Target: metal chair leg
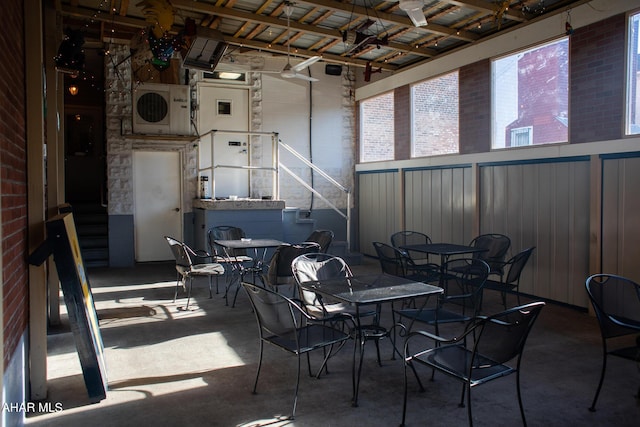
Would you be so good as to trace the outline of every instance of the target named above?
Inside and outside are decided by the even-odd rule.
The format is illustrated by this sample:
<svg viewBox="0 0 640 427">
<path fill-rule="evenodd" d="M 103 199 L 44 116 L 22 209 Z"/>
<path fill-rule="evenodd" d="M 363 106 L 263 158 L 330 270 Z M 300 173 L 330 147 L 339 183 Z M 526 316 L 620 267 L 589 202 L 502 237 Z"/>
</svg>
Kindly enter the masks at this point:
<svg viewBox="0 0 640 427">
<path fill-rule="evenodd" d="M 606 343 L 603 343 L 603 361 L 601 373 L 600 378 L 598 385 L 592 404 L 589 408 L 589 411 L 593 412 L 597 411 L 596 410 L 595 406 L 600 392 L 602 387 L 606 369 L 607 355 Z"/>
<path fill-rule="evenodd" d="M 188 310 L 190 301 L 191 294 L 193 281 L 193 277 L 189 275 L 188 297 L 187 302 L 185 309 L 186 310 Z"/>
<path fill-rule="evenodd" d="M 260 340 L 260 343 L 259 360 L 256 375 L 255 382 L 254 380 L 253 394 L 257 394 L 257 388 L 258 380 L 261 369 L 262 362 L 263 356 L 263 351 L 264 345 L 262 340 Z"/>
<path fill-rule="evenodd" d="M 301 362 L 300 358 L 301 356 L 298 352 L 297 365 L 298 363 L 297 370 L 297 374 L 295 392 L 292 412 L 290 418 L 292 421 L 295 417 L 295 413 L 297 404 L 297 402 L 299 387 L 301 372 Z"/>
<path fill-rule="evenodd" d="M 180 277 L 178 277 L 176 283 L 176 287 L 175 289 L 173 302 L 175 303 L 177 299 L 178 290 L 180 285 Z"/>
<path fill-rule="evenodd" d="M 520 386 L 520 369 L 518 369 L 516 373 L 516 380 L 517 394 L 520 410 L 523 423 L 523 426 L 526 427 L 527 426 L 524 409 L 522 401 Z"/>
</svg>

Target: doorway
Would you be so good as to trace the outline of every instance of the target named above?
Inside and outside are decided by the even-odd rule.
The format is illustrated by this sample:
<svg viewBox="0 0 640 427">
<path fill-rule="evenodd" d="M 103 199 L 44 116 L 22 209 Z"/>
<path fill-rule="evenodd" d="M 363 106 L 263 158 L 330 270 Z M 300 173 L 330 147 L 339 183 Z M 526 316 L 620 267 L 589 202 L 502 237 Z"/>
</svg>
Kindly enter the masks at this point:
<svg viewBox="0 0 640 427">
<path fill-rule="evenodd" d="M 182 241 L 182 203 L 181 190 L 182 186 L 181 157 L 179 152 L 155 151 L 157 152 L 133 151 L 133 182 L 135 262 L 161 261 L 172 260 L 173 256 L 164 238 L 165 234 Z"/>
<path fill-rule="evenodd" d="M 64 119 L 65 139 L 65 199 L 72 207 L 80 246 L 86 267 L 109 266 L 108 228 L 106 177 L 106 162 L 104 145 L 103 108 L 85 105 L 65 105 Z"/>
</svg>

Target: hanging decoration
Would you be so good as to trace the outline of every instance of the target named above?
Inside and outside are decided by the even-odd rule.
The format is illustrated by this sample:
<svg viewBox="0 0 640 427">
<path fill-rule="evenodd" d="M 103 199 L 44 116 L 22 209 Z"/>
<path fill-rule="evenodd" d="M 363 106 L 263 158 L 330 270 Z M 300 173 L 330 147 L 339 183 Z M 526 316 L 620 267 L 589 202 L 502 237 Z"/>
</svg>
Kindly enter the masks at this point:
<svg viewBox="0 0 640 427">
<path fill-rule="evenodd" d="M 54 58 L 57 70 L 67 73 L 77 75 L 84 69 L 85 63 L 85 56 L 83 48 L 84 42 L 84 36 L 81 30 L 74 30 L 68 27 L 65 31 L 65 37 L 59 46 L 57 54 Z"/>
<path fill-rule="evenodd" d="M 570 10 L 571 9 L 567 10 L 567 16 L 565 24 L 565 34 L 568 36 L 572 35 L 574 31 L 574 30 L 571 24 L 571 19 Z"/>
<path fill-rule="evenodd" d="M 169 0 L 144 0 L 135 5 L 141 8 L 147 22 L 151 26 L 146 30 L 148 45 L 153 56 L 150 61 L 151 65 L 160 71 L 163 71 L 169 68 L 171 58 L 175 52 L 180 50 L 183 46 L 182 35 L 171 35 L 170 32 L 174 22 L 175 11 Z"/>
</svg>

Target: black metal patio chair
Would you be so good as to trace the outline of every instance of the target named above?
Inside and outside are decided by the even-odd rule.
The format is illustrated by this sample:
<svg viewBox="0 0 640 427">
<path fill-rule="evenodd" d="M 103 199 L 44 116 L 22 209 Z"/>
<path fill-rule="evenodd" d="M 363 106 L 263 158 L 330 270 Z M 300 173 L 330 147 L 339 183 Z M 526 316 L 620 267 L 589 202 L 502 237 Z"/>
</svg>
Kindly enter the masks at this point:
<svg viewBox="0 0 640 427">
<path fill-rule="evenodd" d="M 421 232 L 406 230 L 402 230 L 391 235 L 390 239 L 392 246 L 404 251 L 407 256 L 411 259 L 412 265 L 408 268 L 421 269 L 426 269 L 429 271 L 436 271 L 440 268 L 438 265 L 430 262 L 428 254 L 424 252 L 405 250 L 401 249 L 402 246 L 420 244 L 431 244 L 432 242 L 431 238 L 427 235 Z"/>
<path fill-rule="evenodd" d="M 486 251 L 474 253 L 473 257 L 484 261 L 490 266 L 490 274 L 502 277 L 504 273 L 504 261 L 511 244 L 510 238 L 506 235 L 493 233 L 478 235 L 470 242 L 469 246 L 486 249 Z"/>
<path fill-rule="evenodd" d="M 406 331 L 410 331 L 414 323 L 423 323 L 435 326 L 435 333 L 439 335 L 439 325 L 444 323 L 465 322 L 479 315 L 481 305 L 483 289 L 489 274 L 489 267 L 487 263 L 479 259 L 471 258 L 462 258 L 449 261 L 445 264 L 445 278 L 440 282 L 444 289 L 444 293 L 439 297 L 435 306 L 419 307 L 405 307 L 392 311 L 395 325 L 395 316 L 399 316 L 399 323 L 405 326 Z"/>
<path fill-rule="evenodd" d="M 224 267 L 219 263 L 206 262 L 212 259 L 211 255 L 205 251 L 201 250 L 196 251 L 192 249 L 184 243 L 170 236 L 164 236 L 171 249 L 176 261 L 176 268 L 178 276 L 174 298 L 175 303 L 180 284 L 187 289 L 187 299 L 186 310 L 189 306 L 194 276 L 201 276 L 208 277 L 209 281 L 209 298 L 212 298 L 212 282 L 214 276 L 216 279 L 216 294 L 218 291 L 218 277 L 224 274 Z"/>
<path fill-rule="evenodd" d="M 298 284 L 298 294 L 307 312 L 316 317 L 325 317 L 337 314 L 344 314 L 361 319 L 371 319 L 368 324 L 356 323 L 361 325 L 359 336 L 363 339 L 375 341 L 379 367 L 382 365 L 380 353 L 379 342 L 386 334 L 379 325 L 380 313 L 380 305 L 370 306 L 363 306 L 364 309 L 359 309 L 346 303 L 321 297 L 317 294 L 303 289 L 300 285 L 307 282 L 313 282 L 337 278 L 352 277 L 353 275 L 347 263 L 341 257 L 323 253 L 310 253 L 301 255 L 294 259 L 291 266 L 295 278 Z M 364 345 L 364 341 L 360 344 Z"/>
<path fill-rule="evenodd" d="M 305 240 L 305 242 L 313 242 L 318 244 L 320 248 L 319 247 L 319 252 L 326 253 L 328 250 L 334 238 L 334 232 L 330 230 L 314 230 Z"/>
<path fill-rule="evenodd" d="M 312 374 L 309 353 L 315 350 L 328 348 L 318 371 L 318 376 L 332 355 L 334 346 L 342 347 L 350 337 L 350 333 L 344 332 L 343 328 L 333 327 L 332 323 L 350 320 L 349 316 L 337 315 L 325 318 L 318 318 L 310 316 L 299 303 L 267 288 L 249 283 L 243 281 L 242 285 L 248 294 L 258 325 L 260 341 L 259 360 L 253 389 L 253 393 L 257 394 L 257 386 L 263 360 L 264 344 L 266 342 L 297 356 L 297 375 L 292 412 L 289 418 L 294 420 L 300 382 L 301 358 L 302 354 L 307 354 L 307 363 L 310 377 Z"/>
<path fill-rule="evenodd" d="M 600 377 L 594 398 L 589 410 L 595 412 L 595 408 L 604 380 L 607 363 L 607 355 L 613 355 L 640 363 L 640 284 L 622 276 L 611 274 L 597 274 L 588 277 L 585 284 L 588 295 L 599 323 L 602 340 L 603 359 Z M 635 344 L 615 342 L 618 338 L 637 334 Z M 614 343 L 615 348 L 611 349 L 608 345 L 609 340 Z M 640 387 L 636 396 L 640 400 Z"/>
<path fill-rule="evenodd" d="M 408 393 L 407 367 L 410 367 L 414 373 L 421 391 L 425 391 L 415 365 L 423 365 L 432 369 L 432 378 L 436 370 L 463 383 L 459 407 L 463 407 L 466 395 L 469 426 L 473 425 L 471 398 L 471 389 L 495 379 L 516 373 L 516 381 L 517 397 L 523 424 L 526 427 L 526 421 L 520 386 L 520 376 L 522 355 L 526 340 L 545 302 L 535 302 L 530 304 L 516 307 L 488 317 L 474 318 L 467 326 L 462 334 L 452 338 L 444 338 L 425 331 L 414 331 L 409 334 L 404 344 L 404 397 L 401 427 L 405 425 L 406 420 Z M 426 349 L 422 348 L 418 351 L 410 351 L 410 347 L 419 345 L 419 339 L 433 340 L 434 345 Z M 506 364 L 515 359 L 515 367 Z"/>
<path fill-rule="evenodd" d="M 520 305 L 519 283 L 522 272 L 535 248 L 536 247 L 530 247 L 520 252 L 507 261 L 503 263 L 501 268 L 504 273 L 500 276 L 502 280 L 494 280 L 488 279 L 484 288 L 501 292 L 502 301 L 505 309 L 507 308 L 506 301 L 506 294 L 509 292 L 514 292 L 517 297 L 517 304 Z"/>
</svg>

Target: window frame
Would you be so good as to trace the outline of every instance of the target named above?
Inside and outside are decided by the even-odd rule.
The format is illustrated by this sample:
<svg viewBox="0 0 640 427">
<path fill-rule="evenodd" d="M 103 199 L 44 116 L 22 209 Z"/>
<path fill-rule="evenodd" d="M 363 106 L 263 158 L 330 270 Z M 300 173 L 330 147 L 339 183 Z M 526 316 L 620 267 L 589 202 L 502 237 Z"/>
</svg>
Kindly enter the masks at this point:
<svg viewBox="0 0 640 427">
<path fill-rule="evenodd" d="M 392 131 L 391 150 L 391 154 L 390 158 L 380 159 L 364 159 L 364 143 L 365 143 L 363 135 L 365 126 L 363 118 L 364 110 L 364 105 L 369 101 L 386 96 L 391 96 L 392 100 L 391 105 L 393 110 L 392 119 L 392 123 L 395 130 L 395 90 L 389 90 L 359 101 L 359 107 L 358 116 L 359 120 L 358 145 L 359 149 L 358 158 L 358 163 L 370 163 L 395 160 L 395 133 Z"/>
<path fill-rule="evenodd" d="M 412 83 L 409 88 L 410 116 L 410 158 L 426 158 L 438 156 L 460 154 L 460 95 L 459 91 L 460 85 L 460 69 L 457 68 L 452 70 L 436 75 L 427 78 L 417 82 Z M 423 83 L 436 80 L 456 73 L 458 86 L 458 96 L 456 100 L 456 108 L 458 112 L 457 123 L 457 149 L 455 152 L 430 154 L 422 155 L 417 155 L 415 150 L 416 138 L 415 133 L 416 113 L 414 93 L 414 88 Z"/>
<path fill-rule="evenodd" d="M 501 150 L 521 149 L 528 147 L 533 147 L 552 146 L 570 143 L 570 123 L 568 122 L 570 113 L 570 79 L 571 73 L 570 69 L 571 65 L 570 53 L 571 49 L 569 35 L 563 34 L 563 35 L 543 40 L 532 44 L 491 58 L 490 63 L 491 82 L 490 86 L 491 94 L 490 133 L 491 141 L 491 146 L 490 151 Z M 506 146 L 506 139 L 505 146 L 495 146 L 496 139 L 497 125 L 496 115 L 497 105 L 496 94 L 497 90 L 496 86 L 495 67 L 496 62 L 506 58 L 520 54 L 524 55 L 529 52 L 557 43 L 562 42 L 563 40 L 567 42 L 567 77 L 566 98 L 567 110 L 567 130 L 566 141 L 550 142 L 520 146 Z M 516 93 L 516 109 L 517 107 L 517 95 Z M 526 127 L 523 125 L 518 128 Z"/>
<path fill-rule="evenodd" d="M 625 85 L 624 112 L 623 135 L 626 137 L 636 137 L 640 135 L 640 113 L 636 112 L 635 116 L 638 116 L 638 122 L 634 124 L 631 118 L 634 109 L 640 112 L 640 84 L 638 84 L 638 75 L 640 75 L 640 9 L 636 9 L 627 13 L 626 23 L 625 52 Z M 631 56 L 630 51 L 633 47 L 632 37 L 634 28 L 632 21 L 633 17 L 637 17 L 636 36 L 636 51 L 635 60 Z M 636 72 L 635 87 L 634 91 L 631 77 L 634 63 Z M 637 126 L 637 131 L 632 131 L 633 125 Z M 637 102 L 634 106 L 634 96 L 634 94 Z"/>
</svg>

